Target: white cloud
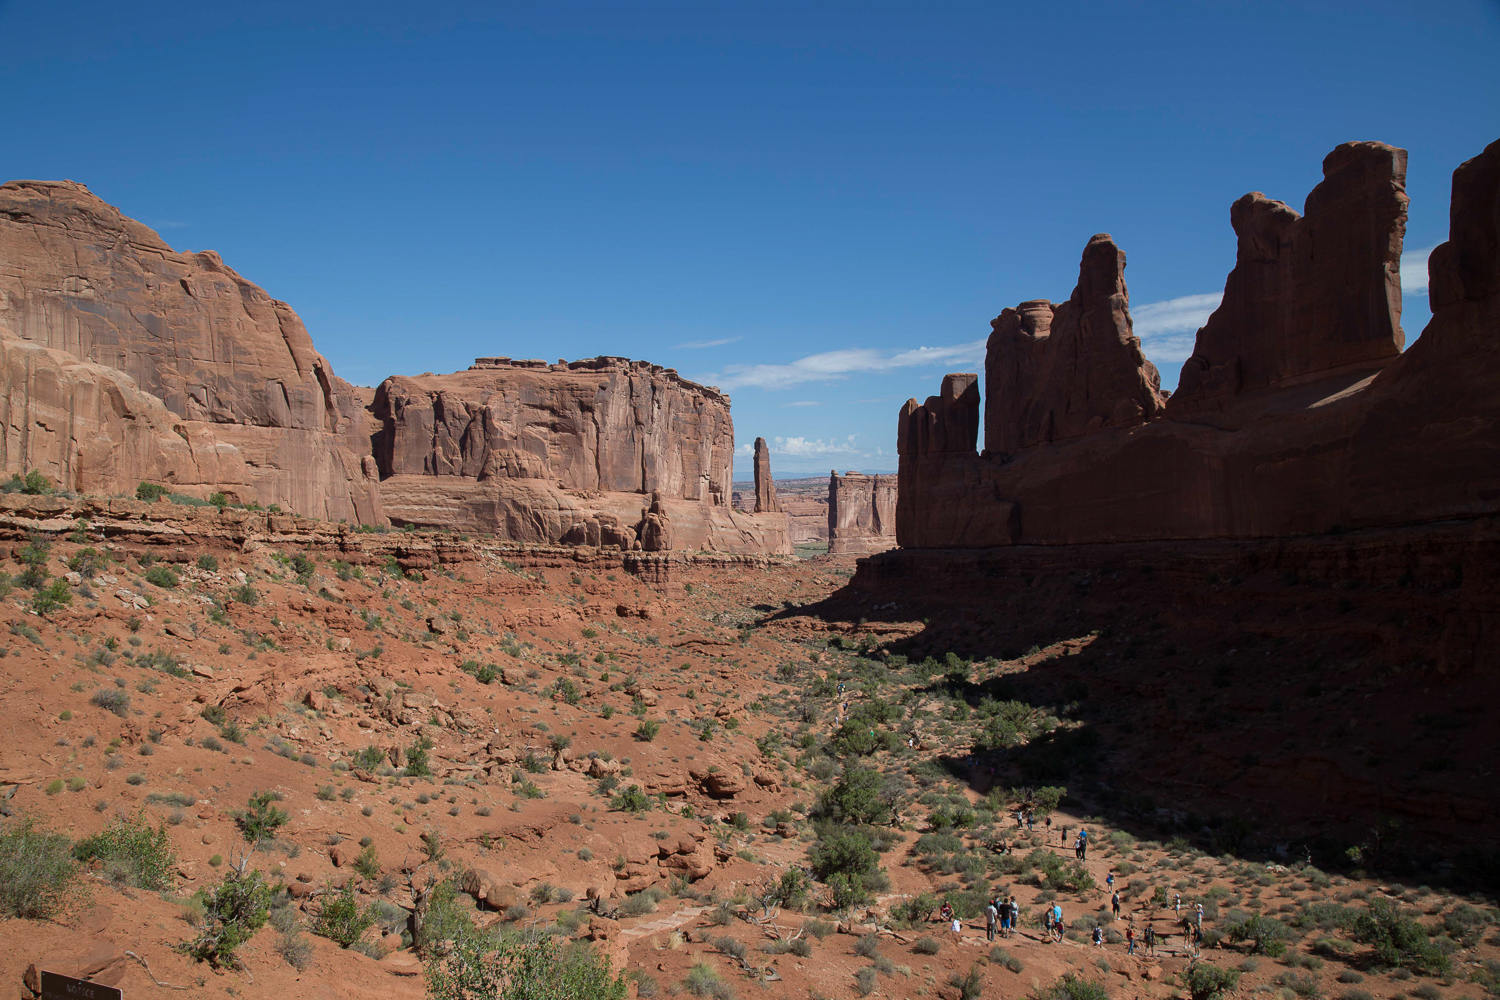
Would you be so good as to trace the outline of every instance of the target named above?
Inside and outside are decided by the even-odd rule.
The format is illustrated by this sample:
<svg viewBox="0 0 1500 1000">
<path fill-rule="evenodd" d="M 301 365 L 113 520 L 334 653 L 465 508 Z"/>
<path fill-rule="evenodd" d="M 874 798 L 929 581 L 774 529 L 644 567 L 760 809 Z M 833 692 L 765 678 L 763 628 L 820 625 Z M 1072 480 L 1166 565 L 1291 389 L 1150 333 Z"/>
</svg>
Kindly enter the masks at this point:
<svg viewBox="0 0 1500 1000">
<path fill-rule="evenodd" d="M 824 405 L 822 401 L 810 400 L 801 400 L 782 404 L 788 407 L 811 407 Z"/>
<path fill-rule="evenodd" d="M 779 389 L 805 382 L 840 380 L 854 374 L 890 371 L 896 369 L 932 365 L 976 369 L 983 361 L 985 340 L 936 348 L 923 347 L 894 353 L 871 349 L 848 349 L 809 355 L 787 364 L 728 365 L 721 374 L 706 376 L 709 381 L 728 390 L 748 386 L 766 389 Z"/>
<path fill-rule="evenodd" d="M 1164 362 L 1181 362 L 1191 356 L 1195 343 L 1196 331 L 1206 323 L 1210 315 L 1219 305 L 1222 299 L 1222 292 L 1194 294 L 1132 307 L 1131 314 L 1134 332 L 1141 339 L 1145 352 L 1159 365 Z"/>
<path fill-rule="evenodd" d="M 743 339 L 742 335 L 726 338 L 703 341 L 692 341 L 683 343 L 676 345 L 676 348 L 683 349 L 703 349 L 726 345 L 737 342 Z"/>
<path fill-rule="evenodd" d="M 1400 272 L 1403 294 L 1425 297 L 1428 293 L 1429 274 L 1427 265 L 1429 257 L 1436 245 L 1403 253 L 1400 262 Z"/>
<path fill-rule="evenodd" d="M 804 458 L 828 455 L 857 455 L 862 454 L 855 445 L 856 435 L 850 434 L 844 440 L 832 439 L 828 440 L 812 439 L 800 436 L 792 437 L 776 437 L 772 443 L 771 449 L 772 453 L 790 457 L 799 457 Z"/>
</svg>

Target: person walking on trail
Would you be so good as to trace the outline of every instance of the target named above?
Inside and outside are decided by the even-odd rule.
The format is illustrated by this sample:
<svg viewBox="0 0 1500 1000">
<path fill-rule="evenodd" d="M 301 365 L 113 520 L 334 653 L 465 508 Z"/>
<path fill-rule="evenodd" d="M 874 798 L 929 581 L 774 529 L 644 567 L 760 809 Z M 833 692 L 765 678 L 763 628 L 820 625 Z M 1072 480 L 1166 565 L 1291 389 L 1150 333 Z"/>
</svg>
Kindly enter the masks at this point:
<svg viewBox="0 0 1500 1000">
<path fill-rule="evenodd" d="M 1060 903 L 1055 903 L 1052 909 L 1053 919 L 1053 928 L 1056 938 L 1059 943 L 1063 940 L 1064 928 L 1062 907 Z"/>
<path fill-rule="evenodd" d="M 1153 925 L 1148 923 L 1144 931 L 1143 937 L 1146 955 L 1154 957 L 1154 951 L 1156 936 Z"/>
<path fill-rule="evenodd" d="M 986 933 L 988 941 L 993 942 L 996 935 L 997 925 L 999 918 L 999 912 L 995 902 L 992 900 L 986 907 Z"/>
<path fill-rule="evenodd" d="M 1115 891 L 1111 895 L 1112 920 L 1117 921 L 1119 918 L 1121 910 L 1121 902 L 1119 892 Z"/>
<path fill-rule="evenodd" d="M 1106 883 L 1107 891 L 1113 891 L 1115 880 L 1115 873 L 1112 868 L 1108 873 L 1106 879 Z"/>
<path fill-rule="evenodd" d="M 1101 925 L 1096 925 L 1093 929 L 1092 936 L 1095 948 L 1102 948 L 1104 943 L 1104 933 Z"/>
<path fill-rule="evenodd" d="M 1127 927 L 1126 935 L 1127 949 L 1127 955 L 1134 955 L 1135 951 L 1136 936 L 1133 924 Z"/>
<path fill-rule="evenodd" d="M 1078 837 L 1077 852 L 1079 860 L 1086 860 L 1086 856 L 1088 840 L 1088 834 L 1087 830 L 1081 828 Z"/>
<path fill-rule="evenodd" d="M 1044 939 L 1050 942 L 1052 935 L 1052 910 L 1049 908 L 1043 910 L 1043 923 Z"/>
<path fill-rule="evenodd" d="M 1195 920 L 1197 929 L 1201 935 L 1203 915 L 1204 917 L 1204 907 L 1200 902 L 1195 905 Z"/>
<path fill-rule="evenodd" d="M 1181 898 L 1180 891 L 1174 894 L 1173 904 L 1174 908 L 1174 915 L 1180 915 L 1181 909 Z"/>
</svg>

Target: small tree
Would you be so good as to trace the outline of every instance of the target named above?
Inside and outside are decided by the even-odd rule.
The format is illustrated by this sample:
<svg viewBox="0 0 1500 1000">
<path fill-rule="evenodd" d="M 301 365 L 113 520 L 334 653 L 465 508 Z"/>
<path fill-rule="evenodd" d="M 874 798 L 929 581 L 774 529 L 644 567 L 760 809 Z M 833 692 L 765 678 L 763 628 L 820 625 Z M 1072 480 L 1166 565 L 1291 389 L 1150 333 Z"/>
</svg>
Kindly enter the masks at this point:
<svg viewBox="0 0 1500 1000">
<path fill-rule="evenodd" d="M 334 941 L 346 950 L 360 940 L 364 934 L 377 920 L 372 906 L 361 909 L 355 896 L 353 882 L 349 880 L 337 895 L 325 897 L 312 927 L 314 933 Z"/>
<path fill-rule="evenodd" d="M 406 752 L 406 764 L 403 774 L 409 777 L 430 777 L 432 773 L 428 760 L 428 751 L 434 746 L 433 742 L 425 736 L 420 736 Z"/>
<path fill-rule="evenodd" d="M 203 928 L 197 938 L 180 946 L 184 953 L 199 961 L 206 961 L 216 968 L 239 968 L 241 964 L 234 951 L 257 932 L 267 922 L 271 904 L 278 890 L 277 886 L 266 882 L 261 872 L 248 868 L 248 858 L 228 870 L 219 885 L 208 890 L 204 902 Z"/>
<path fill-rule="evenodd" d="M 31 600 L 31 608 L 39 615 L 46 616 L 66 605 L 71 603 L 73 596 L 65 579 L 54 579 L 51 583 L 37 589 Z"/>
<path fill-rule="evenodd" d="M 1376 960 L 1386 966 L 1407 967 L 1431 974 L 1447 973 L 1451 961 L 1432 942 L 1425 928 L 1417 921 L 1401 914 L 1397 906 L 1389 900 L 1378 897 L 1368 900 L 1366 911 L 1357 915 L 1352 922 L 1351 931 L 1355 939 L 1373 947 Z"/>
<path fill-rule="evenodd" d="M 275 792 L 256 792 L 249 797 L 247 808 L 237 817 L 245 838 L 249 843 L 258 843 L 263 840 L 274 840 L 276 829 L 289 821 L 289 814 L 272 804 L 280 798 Z"/>
<path fill-rule="evenodd" d="M 170 492 L 167 486 L 143 481 L 138 484 L 136 491 L 136 500 L 153 503 Z"/>
<path fill-rule="evenodd" d="M 842 823 L 861 824 L 887 824 L 893 820 L 892 801 L 884 792 L 885 778 L 880 772 L 869 768 L 846 768 L 837 784 L 822 796 L 821 808 L 829 817 Z"/>
</svg>

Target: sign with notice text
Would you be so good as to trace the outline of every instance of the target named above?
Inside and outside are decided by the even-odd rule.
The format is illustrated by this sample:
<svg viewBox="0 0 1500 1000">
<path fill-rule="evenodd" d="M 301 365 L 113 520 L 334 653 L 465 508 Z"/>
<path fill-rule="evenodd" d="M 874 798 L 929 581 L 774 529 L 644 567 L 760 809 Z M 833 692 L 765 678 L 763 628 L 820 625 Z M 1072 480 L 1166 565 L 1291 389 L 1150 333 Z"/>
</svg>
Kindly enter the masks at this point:
<svg viewBox="0 0 1500 1000">
<path fill-rule="evenodd" d="M 53 972 L 43 970 L 40 974 L 40 981 L 42 1000 L 123 1000 L 122 989 L 89 982 Z"/>
</svg>

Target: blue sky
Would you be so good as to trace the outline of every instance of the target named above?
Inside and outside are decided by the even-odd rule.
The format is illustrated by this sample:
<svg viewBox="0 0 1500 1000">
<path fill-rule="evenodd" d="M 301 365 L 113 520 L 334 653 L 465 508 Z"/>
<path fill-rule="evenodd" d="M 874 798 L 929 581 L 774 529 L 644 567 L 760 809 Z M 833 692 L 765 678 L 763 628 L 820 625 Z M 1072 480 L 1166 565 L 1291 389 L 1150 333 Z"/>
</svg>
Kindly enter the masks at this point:
<svg viewBox="0 0 1500 1000">
<path fill-rule="evenodd" d="M 481 354 L 571 359 L 605 353 L 650 359 L 730 390 L 739 443 L 766 436 L 779 477 L 842 468 L 893 469 L 894 414 L 906 397 L 932 394 L 944 371 L 976 369 L 993 315 L 1024 298 L 1068 296 L 1087 237 L 1109 231 L 1126 251 L 1136 325 L 1170 386 L 1234 259 L 1229 203 L 1251 189 L 1301 205 L 1327 151 L 1346 139 L 1380 139 L 1408 148 L 1412 262 L 1446 235 L 1450 171 L 1500 135 L 1500 6 L 1493 2 L 1096 4 L 820 3 L 276 4 L 56 4 L 0 0 L 0 177 L 77 179 L 184 250 L 217 249 L 234 268 L 295 307 L 341 376 L 368 385 L 390 374 L 458 370 Z M 1427 319 L 1424 296 L 1408 283 L 1406 330 L 1413 339 Z"/>
</svg>

